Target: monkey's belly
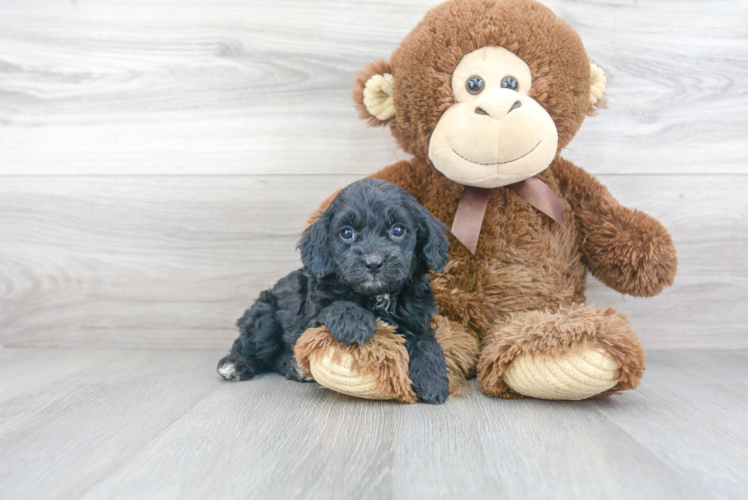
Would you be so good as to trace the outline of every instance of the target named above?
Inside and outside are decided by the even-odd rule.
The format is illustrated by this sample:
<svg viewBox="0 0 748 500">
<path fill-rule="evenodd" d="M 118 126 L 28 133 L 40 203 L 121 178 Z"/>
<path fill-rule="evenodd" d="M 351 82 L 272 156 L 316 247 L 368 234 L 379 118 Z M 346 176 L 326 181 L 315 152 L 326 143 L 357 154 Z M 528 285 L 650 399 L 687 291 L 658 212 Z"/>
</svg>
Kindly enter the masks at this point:
<svg viewBox="0 0 748 500">
<path fill-rule="evenodd" d="M 566 256 L 560 255 L 538 261 L 537 256 L 528 256 L 503 254 L 489 260 L 473 258 L 452 260 L 443 273 L 436 276 L 432 284 L 440 312 L 447 317 L 462 324 L 479 333 L 483 333 L 495 322 L 505 320 L 511 313 L 536 309 L 545 310 L 584 302 L 585 277 L 586 271 L 578 258 L 558 258 Z"/>
</svg>

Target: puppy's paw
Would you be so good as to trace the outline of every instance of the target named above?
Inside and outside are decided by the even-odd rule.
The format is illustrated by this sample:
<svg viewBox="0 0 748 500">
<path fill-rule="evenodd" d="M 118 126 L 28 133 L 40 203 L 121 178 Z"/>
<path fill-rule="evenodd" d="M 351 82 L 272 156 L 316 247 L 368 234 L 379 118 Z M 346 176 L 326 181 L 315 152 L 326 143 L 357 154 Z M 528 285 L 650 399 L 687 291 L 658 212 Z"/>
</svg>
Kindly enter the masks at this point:
<svg viewBox="0 0 748 500">
<path fill-rule="evenodd" d="M 347 345 L 352 344 L 364 345 L 368 340 L 372 338 L 376 331 L 376 327 L 372 328 L 370 324 L 375 324 L 376 319 L 372 315 L 372 322 L 367 321 L 359 323 L 353 323 L 345 326 L 339 329 L 330 329 L 331 333 L 335 339 Z"/>
<path fill-rule="evenodd" d="M 241 360 L 230 355 L 220 360 L 217 367 L 218 374 L 227 380 L 234 381 L 248 380 L 254 377 L 255 373 L 255 367 L 249 360 Z"/>
<path fill-rule="evenodd" d="M 449 381 L 446 368 L 446 363 L 442 349 L 435 341 L 423 341 L 411 346 L 409 370 L 409 376 L 412 382 L 413 390 L 422 401 L 434 404 L 443 404 L 449 395 Z"/>
<path fill-rule="evenodd" d="M 417 396 L 424 402 L 434 404 L 443 404 L 447 399 L 449 395 L 449 381 L 445 373 L 443 376 L 425 373 L 410 372 L 410 376 L 413 383 L 413 389 Z"/>
<path fill-rule="evenodd" d="M 293 376 L 289 377 L 292 380 L 303 382 L 313 382 L 314 380 L 312 376 L 305 375 L 301 367 L 298 363 L 294 361 L 291 372 Z"/>
<path fill-rule="evenodd" d="M 373 337 L 377 329 L 376 316 L 372 313 L 351 302 L 341 301 L 332 304 L 323 310 L 318 317 L 318 322 L 326 327 L 335 339 L 344 344 L 355 344 L 364 345 L 369 339 Z"/>
<path fill-rule="evenodd" d="M 315 380 L 310 376 L 305 375 L 303 370 L 296 360 L 292 353 L 285 353 L 280 356 L 276 362 L 276 369 L 275 371 L 281 374 L 286 378 L 293 381 L 304 382 L 310 382 Z"/>
</svg>

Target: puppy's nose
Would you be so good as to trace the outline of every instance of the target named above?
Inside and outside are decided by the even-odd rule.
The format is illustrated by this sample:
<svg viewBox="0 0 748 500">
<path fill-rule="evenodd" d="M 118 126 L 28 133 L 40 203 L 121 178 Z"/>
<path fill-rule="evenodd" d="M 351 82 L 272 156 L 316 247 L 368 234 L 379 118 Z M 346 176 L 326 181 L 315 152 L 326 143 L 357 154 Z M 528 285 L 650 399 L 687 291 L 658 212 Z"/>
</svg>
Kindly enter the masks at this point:
<svg viewBox="0 0 748 500">
<path fill-rule="evenodd" d="M 365 259 L 365 264 L 367 268 L 368 268 L 370 272 L 374 273 L 378 272 L 381 268 L 383 264 L 382 258 L 376 255 L 371 256 L 367 256 Z"/>
</svg>

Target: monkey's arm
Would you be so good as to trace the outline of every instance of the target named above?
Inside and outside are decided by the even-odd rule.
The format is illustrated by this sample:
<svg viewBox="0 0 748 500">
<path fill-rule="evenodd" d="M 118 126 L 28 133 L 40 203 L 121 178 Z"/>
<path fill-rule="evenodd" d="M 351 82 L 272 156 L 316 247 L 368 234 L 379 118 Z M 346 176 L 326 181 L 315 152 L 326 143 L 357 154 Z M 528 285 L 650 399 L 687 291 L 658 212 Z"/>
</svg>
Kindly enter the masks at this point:
<svg viewBox="0 0 748 500">
<path fill-rule="evenodd" d="M 612 197 L 608 190 L 593 177 L 582 169 L 559 157 L 555 163 L 555 170 L 562 194 L 571 205 L 579 232 L 579 244 L 586 264 L 592 274 L 606 285 L 620 292 L 636 296 L 655 296 L 666 286 L 672 285 L 677 268 L 676 251 L 670 235 L 660 222 L 641 211 L 625 207 Z"/>
</svg>

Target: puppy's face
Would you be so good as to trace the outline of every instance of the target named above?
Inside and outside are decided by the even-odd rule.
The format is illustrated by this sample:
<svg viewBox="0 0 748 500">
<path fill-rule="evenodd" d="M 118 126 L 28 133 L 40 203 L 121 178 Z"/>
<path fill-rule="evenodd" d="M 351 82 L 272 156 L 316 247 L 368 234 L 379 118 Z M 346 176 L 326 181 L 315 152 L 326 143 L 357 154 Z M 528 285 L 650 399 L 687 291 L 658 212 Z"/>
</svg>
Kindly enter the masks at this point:
<svg viewBox="0 0 748 500">
<path fill-rule="evenodd" d="M 341 192 L 321 217 L 305 231 L 300 246 L 304 263 L 315 276 L 337 275 L 338 279 L 358 293 L 371 295 L 397 292 L 415 272 L 426 272 L 430 269 L 441 270 L 446 263 L 448 243 L 441 223 L 433 217 L 406 191 L 390 183 L 375 179 L 366 179 L 352 184 Z"/>
<path fill-rule="evenodd" d="M 412 216 L 401 204 L 379 203 L 375 200 L 371 207 L 357 202 L 344 204 L 334 215 L 331 223 L 329 240 L 337 272 L 338 278 L 359 293 L 368 295 L 395 292 L 401 288 L 415 268 L 414 252 L 417 240 L 417 228 Z"/>
</svg>

